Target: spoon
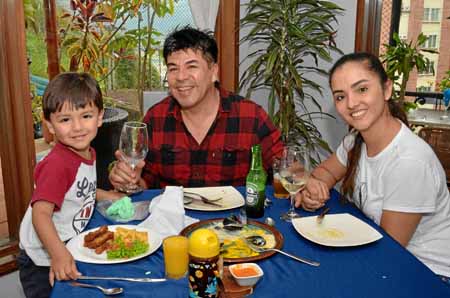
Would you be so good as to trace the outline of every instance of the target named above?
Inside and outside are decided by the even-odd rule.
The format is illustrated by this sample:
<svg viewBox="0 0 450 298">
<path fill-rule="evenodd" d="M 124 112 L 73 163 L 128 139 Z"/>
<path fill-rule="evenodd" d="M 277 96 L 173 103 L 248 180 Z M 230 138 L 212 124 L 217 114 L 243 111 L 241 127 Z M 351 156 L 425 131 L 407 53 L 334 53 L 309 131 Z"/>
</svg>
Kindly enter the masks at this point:
<svg viewBox="0 0 450 298">
<path fill-rule="evenodd" d="M 264 221 L 267 225 L 271 226 L 275 226 L 275 220 L 270 217 L 267 217 Z"/>
<path fill-rule="evenodd" d="M 116 288 L 104 288 L 100 286 L 82 283 L 76 282 L 71 282 L 71 285 L 74 286 L 90 288 L 96 288 L 103 292 L 104 295 L 115 295 L 123 293 L 123 288 L 120 287 Z"/>
<path fill-rule="evenodd" d="M 318 266 L 321 264 L 318 262 L 314 261 L 303 258 L 290 254 L 278 249 L 272 248 L 265 248 L 261 247 L 266 244 L 266 240 L 261 236 L 257 235 L 252 235 L 254 236 L 249 236 L 245 238 L 245 240 L 249 247 L 256 252 L 262 253 L 263 252 L 269 251 L 273 251 L 277 252 L 294 259 L 300 262 L 313 266 Z"/>
</svg>

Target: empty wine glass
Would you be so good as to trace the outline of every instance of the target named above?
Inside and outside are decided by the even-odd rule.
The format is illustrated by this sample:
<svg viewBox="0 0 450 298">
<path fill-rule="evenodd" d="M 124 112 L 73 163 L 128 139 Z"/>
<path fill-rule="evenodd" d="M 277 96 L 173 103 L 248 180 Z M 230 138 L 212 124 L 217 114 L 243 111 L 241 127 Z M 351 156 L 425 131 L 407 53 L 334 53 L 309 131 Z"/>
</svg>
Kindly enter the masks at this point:
<svg viewBox="0 0 450 298">
<path fill-rule="evenodd" d="M 281 219 L 288 221 L 292 221 L 293 218 L 299 217 L 294 208 L 295 195 L 305 187 L 311 171 L 311 162 L 309 152 L 306 147 L 288 146 L 283 149 L 283 155 L 280 161 L 280 178 L 282 186 L 290 193 L 290 207 L 288 211 L 281 215 Z"/>
<path fill-rule="evenodd" d="M 129 164 L 133 171 L 139 162 L 145 158 L 148 151 L 148 139 L 147 124 L 140 122 L 132 121 L 125 123 L 122 129 L 120 139 L 119 148 L 125 161 Z M 131 184 L 124 189 L 125 192 L 130 193 L 134 193 L 139 192 L 143 190 L 139 185 Z"/>
</svg>

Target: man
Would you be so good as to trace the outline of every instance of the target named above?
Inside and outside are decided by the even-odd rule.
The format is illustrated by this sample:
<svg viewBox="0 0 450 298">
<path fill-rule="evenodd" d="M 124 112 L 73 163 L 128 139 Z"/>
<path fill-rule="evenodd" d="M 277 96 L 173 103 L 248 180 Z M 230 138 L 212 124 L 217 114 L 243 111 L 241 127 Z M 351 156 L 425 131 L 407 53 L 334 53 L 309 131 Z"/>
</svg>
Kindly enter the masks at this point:
<svg viewBox="0 0 450 298">
<path fill-rule="evenodd" d="M 162 188 L 167 185 L 181 185 L 187 187 L 195 187 L 225 185 L 245 185 L 245 179 L 249 169 L 251 158 L 251 145 L 261 144 L 264 167 L 269 169 L 274 157 L 281 155 L 283 145 L 280 139 L 280 132 L 274 127 L 267 114 L 260 106 L 251 101 L 230 93 L 220 88 L 218 82 L 217 45 L 214 39 L 205 33 L 188 26 L 169 35 L 164 44 L 163 54 L 167 67 L 167 77 L 170 95 L 149 109 L 143 120 L 148 125 L 149 137 L 149 151 L 145 160 L 138 165 L 133 172 L 126 163 L 121 161 L 115 164 L 110 173 L 111 184 L 119 190 L 133 182 L 145 188 Z M 116 155 L 120 161 L 120 151 Z"/>
</svg>

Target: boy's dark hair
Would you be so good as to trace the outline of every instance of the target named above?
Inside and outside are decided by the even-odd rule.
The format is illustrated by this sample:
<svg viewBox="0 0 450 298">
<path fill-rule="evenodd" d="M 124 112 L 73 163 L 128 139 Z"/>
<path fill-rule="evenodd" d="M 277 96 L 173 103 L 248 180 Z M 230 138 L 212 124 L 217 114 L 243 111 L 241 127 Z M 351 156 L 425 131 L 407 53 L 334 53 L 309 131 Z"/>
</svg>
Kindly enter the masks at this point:
<svg viewBox="0 0 450 298">
<path fill-rule="evenodd" d="M 67 73 L 62 73 L 53 78 L 49 83 L 43 95 L 43 107 L 44 119 L 50 120 L 50 114 L 61 111 L 63 104 L 67 102 L 76 109 L 83 108 L 87 105 L 94 104 L 100 111 L 103 110 L 103 99 L 101 90 L 96 80 L 90 75 L 85 73 L 65 72 Z"/>
<path fill-rule="evenodd" d="M 166 39 L 164 43 L 163 53 L 164 59 L 167 65 L 167 57 L 171 54 L 177 51 L 182 50 L 187 50 L 189 49 L 202 51 L 201 52 L 208 63 L 217 63 L 218 50 L 216 41 L 209 33 L 198 30 L 188 26 L 181 29 L 175 29 Z"/>
</svg>

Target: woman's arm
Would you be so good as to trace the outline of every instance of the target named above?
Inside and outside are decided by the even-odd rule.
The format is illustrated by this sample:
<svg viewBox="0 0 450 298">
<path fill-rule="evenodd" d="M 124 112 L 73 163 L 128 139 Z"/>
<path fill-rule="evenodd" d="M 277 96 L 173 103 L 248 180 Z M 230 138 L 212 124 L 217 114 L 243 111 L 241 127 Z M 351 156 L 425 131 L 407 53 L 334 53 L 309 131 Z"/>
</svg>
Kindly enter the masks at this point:
<svg viewBox="0 0 450 298">
<path fill-rule="evenodd" d="M 381 218 L 380 225 L 388 234 L 403 246 L 406 247 L 413 235 L 423 215 L 419 213 L 410 213 L 391 211 L 387 210 L 383 210 Z"/>
<path fill-rule="evenodd" d="M 328 159 L 324 161 L 318 166 L 314 169 L 311 175 L 312 177 L 325 183 L 328 187 L 330 189 L 339 181 L 343 178 L 346 172 L 346 168 L 340 163 L 335 153 L 333 153 Z"/>
<path fill-rule="evenodd" d="M 298 208 L 301 204 L 305 210 L 313 211 L 323 206 L 325 202 L 329 199 L 329 190 L 345 175 L 346 169 L 339 161 L 335 153 L 333 153 L 330 157 L 313 170 L 307 184 L 304 190 L 297 194 L 295 204 Z"/>
</svg>

